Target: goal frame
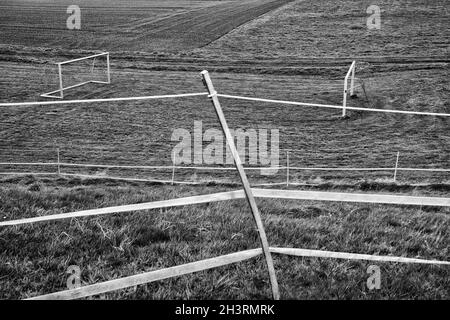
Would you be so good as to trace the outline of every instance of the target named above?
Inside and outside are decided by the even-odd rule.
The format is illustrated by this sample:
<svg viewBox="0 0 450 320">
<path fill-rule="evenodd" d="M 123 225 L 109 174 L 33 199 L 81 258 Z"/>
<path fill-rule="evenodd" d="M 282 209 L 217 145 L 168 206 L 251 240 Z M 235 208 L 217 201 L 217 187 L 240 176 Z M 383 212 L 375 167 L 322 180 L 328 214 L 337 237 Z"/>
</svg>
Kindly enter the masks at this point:
<svg viewBox="0 0 450 320">
<path fill-rule="evenodd" d="M 56 64 L 58 67 L 59 89 L 49 92 L 41 94 L 40 97 L 48 98 L 52 98 L 63 99 L 64 97 L 64 91 L 85 85 L 90 83 L 109 84 L 111 83 L 110 70 L 110 56 L 109 52 L 105 52 L 101 53 L 66 61 L 57 63 Z M 84 60 L 95 58 L 102 56 L 106 56 L 107 68 L 107 81 L 91 80 L 87 81 L 66 87 L 63 86 L 62 71 L 62 65 Z"/>
<path fill-rule="evenodd" d="M 346 115 L 347 98 L 348 94 L 348 83 L 350 77 L 350 97 L 355 97 L 354 91 L 355 87 L 355 77 L 356 61 L 353 61 L 346 75 L 344 80 L 343 101 L 342 117 L 345 117 Z"/>
</svg>

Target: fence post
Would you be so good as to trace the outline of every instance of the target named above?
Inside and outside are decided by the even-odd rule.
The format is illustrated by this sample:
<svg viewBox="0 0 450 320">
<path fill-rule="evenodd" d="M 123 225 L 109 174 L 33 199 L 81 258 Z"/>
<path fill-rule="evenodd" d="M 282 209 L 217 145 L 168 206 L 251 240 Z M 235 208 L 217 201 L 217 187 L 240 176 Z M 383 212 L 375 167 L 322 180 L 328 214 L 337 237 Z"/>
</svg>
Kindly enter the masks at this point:
<svg viewBox="0 0 450 320">
<path fill-rule="evenodd" d="M 175 152 L 173 152 L 172 159 L 172 177 L 171 182 L 172 186 L 174 184 L 175 170 Z"/>
<path fill-rule="evenodd" d="M 286 163 L 287 161 L 286 174 L 286 186 L 289 187 L 289 167 L 290 163 L 289 158 L 289 149 L 287 152 L 287 158 Z"/>
<path fill-rule="evenodd" d="M 394 175 L 394 182 L 396 182 L 397 174 L 399 159 L 399 152 L 398 150 L 397 155 L 395 168 Z"/>
<path fill-rule="evenodd" d="M 92 77 L 95 68 L 95 64 L 96 58 L 93 58 L 93 60 L 91 68 L 91 75 Z"/>
<path fill-rule="evenodd" d="M 62 72 L 62 68 L 60 63 L 58 63 L 59 82 L 60 88 L 60 97 L 63 98 L 64 98 L 63 87 Z"/>
<path fill-rule="evenodd" d="M 57 159 L 58 175 L 62 174 L 61 173 L 60 166 L 60 150 L 58 146 L 57 151 Z"/>
<path fill-rule="evenodd" d="M 208 72 L 205 70 L 201 72 L 203 83 L 208 91 L 210 99 L 214 107 L 230 150 L 233 156 L 236 168 L 238 172 L 249 204 L 258 230 L 262 248 L 268 270 L 272 291 L 273 297 L 276 301 L 280 299 L 279 289 L 272 257 L 269 250 L 269 246 L 265 231 L 258 208 L 251 189 L 250 185 L 243 167 L 237 150 L 235 144 L 224 115 L 216 92 Z"/>
<path fill-rule="evenodd" d="M 110 70 L 110 55 L 108 51 L 107 56 L 107 83 L 109 84 L 111 83 Z"/>
<path fill-rule="evenodd" d="M 347 90 L 348 85 L 347 84 L 347 77 L 344 84 L 343 102 L 342 117 L 344 117 L 346 116 L 346 110 L 347 96 L 347 92 L 348 88 Z"/>
</svg>

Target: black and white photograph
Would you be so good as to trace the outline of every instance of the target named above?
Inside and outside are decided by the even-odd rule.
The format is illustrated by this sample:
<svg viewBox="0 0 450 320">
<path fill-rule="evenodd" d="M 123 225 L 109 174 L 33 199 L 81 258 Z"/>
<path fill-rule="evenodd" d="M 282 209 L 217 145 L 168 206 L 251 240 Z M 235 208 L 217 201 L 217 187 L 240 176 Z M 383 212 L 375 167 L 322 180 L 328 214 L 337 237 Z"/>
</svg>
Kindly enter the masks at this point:
<svg viewBox="0 0 450 320">
<path fill-rule="evenodd" d="M 167 304 L 162 314 L 148 319 L 291 319 L 282 304 L 301 307 L 301 301 L 450 300 L 450 0 L 0 0 L 0 300 L 150 301 Z"/>
</svg>

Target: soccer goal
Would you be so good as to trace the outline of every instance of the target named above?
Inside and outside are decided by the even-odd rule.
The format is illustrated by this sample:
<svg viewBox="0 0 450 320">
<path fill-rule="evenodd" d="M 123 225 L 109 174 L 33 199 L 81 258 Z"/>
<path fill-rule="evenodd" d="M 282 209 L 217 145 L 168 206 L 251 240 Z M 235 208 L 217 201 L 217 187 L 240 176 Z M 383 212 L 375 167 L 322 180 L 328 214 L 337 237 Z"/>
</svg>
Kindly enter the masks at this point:
<svg viewBox="0 0 450 320">
<path fill-rule="evenodd" d="M 346 108 L 348 92 L 348 84 L 350 78 L 350 97 L 354 97 L 355 95 L 354 91 L 355 89 L 355 77 L 356 61 L 353 61 L 345 77 L 344 84 L 343 99 L 343 103 L 342 116 L 345 117 L 346 115 Z"/>
<path fill-rule="evenodd" d="M 39 95 L 42 97 L 64 99 L 64 91 L 85 85 L 90 83 L 109 84 L 111 83 L 110 72 L 110 62 L 109 53 L 105 52 L 89 56 L 66 61 L 62 62 L 56 63 L 58 70 L 58 80 L 59 89 Z"/>
</svg>

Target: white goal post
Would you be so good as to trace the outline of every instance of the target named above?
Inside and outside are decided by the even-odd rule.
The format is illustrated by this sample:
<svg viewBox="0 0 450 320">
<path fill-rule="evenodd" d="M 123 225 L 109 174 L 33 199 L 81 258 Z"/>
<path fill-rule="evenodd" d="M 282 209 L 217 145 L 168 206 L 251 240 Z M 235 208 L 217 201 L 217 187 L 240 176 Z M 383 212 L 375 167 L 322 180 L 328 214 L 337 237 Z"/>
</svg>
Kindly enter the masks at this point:
<svg viewBox="0 0 450 320">
<path fill-rule="evenodd" d="M 111 83 L 110 72 L 110 63 L 109 52 L 106 52 L 93 55 L 61 62 L 55 64 L 58 66 L 59 89 L 39 95 L 42 97 L 49 98 L 53 98 L 64 99 L 64 91 L 70 89 L 74 88 L 90 83 L 109 84 Z M 106 73 L 107 77 L 106 81 L 93 80 L 89 80 L 65 87 L 64 87 L 63 83 L 63 79 L 62 66 L 68 64 L 89 59 L 93 59 L 92 69 L 93 71 L 96 57 L 106 57 Z"/>
<path fill-rule="evenodd" d="M 356 70 L 356 61 L 353 61 L 345 77 L 344 84 L 343 98 L 343 102 L 342 117 L 346 117 L 347 94 L 348 96 L 348 81 L 351 76 L 350 87 L 350 97 L 354 96 L 355 68 Z"/>
</svg>

